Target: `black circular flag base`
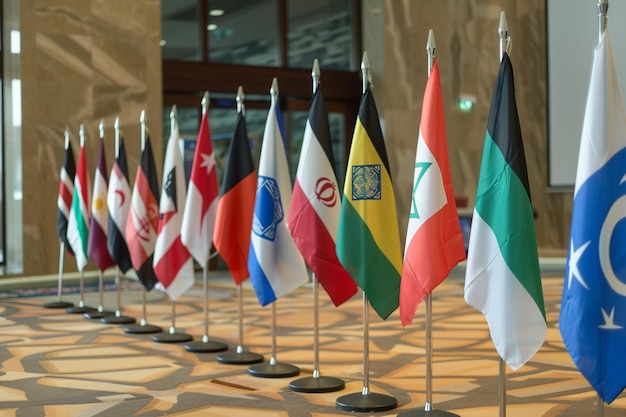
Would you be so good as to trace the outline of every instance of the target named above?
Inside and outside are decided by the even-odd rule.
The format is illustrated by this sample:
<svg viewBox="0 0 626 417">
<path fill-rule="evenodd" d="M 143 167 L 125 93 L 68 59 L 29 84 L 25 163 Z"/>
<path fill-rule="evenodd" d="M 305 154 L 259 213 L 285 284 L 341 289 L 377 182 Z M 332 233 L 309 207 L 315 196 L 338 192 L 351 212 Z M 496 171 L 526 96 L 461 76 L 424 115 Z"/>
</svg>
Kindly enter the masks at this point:
<svg viewBox="0 0 626 417">
<path fill-rule="evenodd" d="M 107 311 L 107 310 L 100 311 L 96 309 L 96 310 L 89 311 L 84 313 L 83 316 L 87 319 L 100 319 L 104 317 L 114 315 L 115 313 L 111 311 Z"/>
<path fill-rule="evenodd" d="M 72 307 L 74 306 L 74 304 L 70 302 L 60 301 L 56 301 L 52 302 L 44 303 L 43 306 L 44 308 L 57 309 Z"/>
<path fill-rule="evenodd" d="M 122 315 L 118 316 L 114 314 L 115 315 L 106 316 L 101 318 L 100 320 L 102 323 L 109 324 L 131 324 L 136 322 L 136 319 L 132 317 Z"/>
<path fill-rule="evenodd" d="M 187 342 L 193 340 L 193 338 L 191 335 L 184 333 L 169 333 L 169 332 L 153 336 L 152 339 L 154 342 L 161 343 L 182 343 Z"/>
<path fill-rule="evenodd" d="M 342 410 L 354 412 L 374 412 L 391 410 L 397 407 L 397 399 L 391 396 L 385 395 L 384 394 L 370 393 L 365 395 L 361 393 L 354 393 L 339 397 L 336 401 L 336 407 Z"/>
<path fill-rule="evenodd" d="M 322 393 L 338 391 L 345 388 L 345 383 L 343 380 L 333 377 L 320 376 L 316 377 L 311 376 L 302 378 L 292 381 L 289 385 L 290 391 L 309 393 Z"/>
<path fill-rule="evenodd" d="M 225 364 L 235 364 L 246 365 L 259 363 L 264 361 L 264 357 L 259 354 L 247 351 L 240 352 L 230 352 L 223 354 L 218 355 L 216 359 L 219 362 Z"/>
<path fill-rule="evenodd" d="M 397 414 L 397 417 L 459 417 L 459 415 L 449 412 L 442 410 L 433 410 L 427 411 L 424 409 L 414 409 Z"/>
<path fill-rule="evenodd" d="M 83 314 L 87 312 L 94 311 L 98 310 L 97 309 L 87 306 L 71 306 L 73 307 L 69 307 L 66 309 L 66 313 L 71 314 Z"/>
<path fill-rule="evenodd" d="M 147 324 L 131 324 L 123 328 L 125 333 L 134 334 L 150 334 L 159 333 L 164 330 L 159 326 Z"/>
<path fill-rule="evenodd" d="M 300 372 L 298 367 L 289 364 L 283 363 L 277 363 L 273 364 L 269 363 L 261 363 L 250 367 L 249 366 L 248 373 L 251 377 L 252 376 L 264 378 L 279 378 L 297 376 Z"/>
<path fill-rule="evenodd" d="M 189 352 L 200 353 L 205 353 L 220 352 L 224 351 L 228 349 L 228 347 L 225 343 L 213 341 L 209 341 L 205 342 L 201 341 L 191 342 L 184 345 L 185 350 Z"/>
</svg>

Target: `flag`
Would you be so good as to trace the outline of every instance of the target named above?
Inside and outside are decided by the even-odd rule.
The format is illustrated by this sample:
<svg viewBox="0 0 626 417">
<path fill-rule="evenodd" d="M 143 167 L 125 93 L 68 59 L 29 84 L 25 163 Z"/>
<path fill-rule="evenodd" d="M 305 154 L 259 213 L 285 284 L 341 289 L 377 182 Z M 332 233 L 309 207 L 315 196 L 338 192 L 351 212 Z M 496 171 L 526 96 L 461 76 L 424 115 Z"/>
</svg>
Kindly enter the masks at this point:
<svg viewBox="0 0 626 417">
<path fill-rule="evenodd" d="M 502 58 L 493 95 L 485 139 L 470 237 L 465 286 L 465 299 L 468 304 L 484 314 L 488 323 L 492 340 L 500 357 L 514 370 L 520 368 L 536 353 L 543 343 L 547 330 L 538 258 L 533 211 L 531 204 L 525 157 L 515 98 L 513 71 L 509 57 L 505 52 Z"/>
<path fill-rule="evenodd" d="M 608 31 L 605 31 L 595 50 L 582 132 L 572 214 L 570 239 L 559 320 L 559 327 L 566 348 L 580 371 L 605 402 L 610 403 L 626 388 L 626 356 L 623 351 L 626 344 L 626 285 L 623 278 L 626 256 L 626 237 L 623 220 L 626 216 L 626 191 L 623 180 L 626 175 L 626 118 Z"/>
<path fill-rule="evenodd" d="M 88 254 L 100 271 L 103 271 L 115 264 L 108 251 L 107 244 L 108 225 L 107 194 L 108 187 L 106 173 L 107 173 L 104 142 L 104 138 L 100 138 L 100 143 L 97 167 L 95 172 L 93 194 L 91 202 L 91 213 L 88 243 Z"/>
<path fill-rule="evenodd" d="M 375 102 L 369 87 L 362 96 L 348 160 L 340 216 L 336 251 L 340 261 L 366 295 L 371 305 L 380 317 L 385 319 L 398 307 L 402 256 L 396 212 L 395 198 L 385 145 Z"/>
<path fill-rule="evenodd" d="M 108 235 L 107 244 L 108 250 L 111 256 L 120 270 L 125 273 L 132 268 L 132 264 L 125 235 L 127 221 L 131 205 L 131 192 L 128 177 L 129 177 L 125 147 L 123 138 L 120 138 L 118 152 L 110 174 L 109 186 L 107 196 L 107 203 L 109 215 L 108 224 Z"/>
<path fill-rule="evenodd" d="M 277 98 L 273 96 L 265 128 L 259 163 L 257 184 L 248 265 L 251 280 L 260 304 L 264 307 L 308 281 L 308 275 L 305 263 L 294 242 L 286 225 L 292 196 L 291 181 L 287 163 L 281 117 L 277 105 Z"/>
<path fill-rule="evenodd" d="M 67 238 L 71 248 L 75 255 L 78 270 L 81 272 L 88 262 L 88 241 L 90 217 L 90 213 L 88 208 L 91 197 L 91 185 L 89 181 L 86 154 L 84 144 L 81 144 L 76 173 L 74 180 L 74 187 L 72 199 L 72 203 L 69 214 L 67 230 Z"/>
<path fill-rule="evenodd" d="M 59 190 L 57 202 L 58 209 L 57 212 L 57 229 L 60 240 L 64 245 L 65 250 L 70 254 L 74 253 L 67 238 L 67 233 L 68 219 L 72 202 L 72 198 L 74 187 L 74 181 L 76 170 L 74 157 L 70 141 L 68 141 L 66 146 L 64 160 L 60 172 Z"/>
<path fill-rule="evenodd" d="M 181 236 L 182 241 L 192 255 L 202 267 L 207 267 L 211 249 L 216 218 L 218 198 L 219 193 L 215 159 L 208 123 L 208 112 L 205 112 L 202 117 L 192 167 L 188 192 L 183 213 Z"/>
<path fill-rule="evenodd" d="M 336 306 L 340 305 L 354 295 L 357 290 L 356 283 L 339 262 L 335 250 L 341 203 L 341 194 L 338 188 L 334 165 L 334 160 L 327 113 L 321 86 L 318 87 L 312 98 L 308 119 L 305 129 L 288 221 L 288 227 L 297 246 L 311 269 Z"/>
<path fill-rule="evenodd" d="M 131 198 L 131 204 L 125 230 L 128 248 L 133 267 L 146 290 L 151 290 L 158 281 L 153 269 L 153 258 L 158 226 L 159 207 L 157 203 L 158 195 L 158 189 L 155 163 L 149 136 L 141 153 L 140 163 L 136 175 Z"/>
<path fill-rule="evenodd" d="M 256 189 L 257 177 L 254 167 L 247 134 L 244 114 L 240 112 L 238 116 L 236 127 L 230 146 L 226 167 L 222 184 L 222 194 L 218 202 L 216 221 L 213 238 L 215 247 L 226 263 L 236 284 L 239 285 L 249 277 L 248 266 L 248 258 Z"/>
<path fill-rule="evenodd" d="M 400 290 L 400 316 L 403 326 L 410 324 L 421 300 L 435 289 L 448 275 L 453 267 L 466 257 L 463 237 L 460 226 L 453 188 L 447 146 L 443 99 L 438 64 L 435 60 L 425 89 L 414 170 L 412 197 L 408 223 Z"/>
<path fill-rule="evenodd" d="M 181 238 L 181 231 L 183 212 L 185 206 L 186 192 L 185 176 L 183 163 L 179 148 L 179 139 L 178 126 L 175 121 L 167 144 L 163 168 L 162 185 L 159 212 L 158 232 L 155 245 L 153 264 L 155 273 L 171 300 L 175 300 L 187 290 L 193 286 L 194 278 L 193 260 L 189 251 L 183 244 Z"/>
</svg>

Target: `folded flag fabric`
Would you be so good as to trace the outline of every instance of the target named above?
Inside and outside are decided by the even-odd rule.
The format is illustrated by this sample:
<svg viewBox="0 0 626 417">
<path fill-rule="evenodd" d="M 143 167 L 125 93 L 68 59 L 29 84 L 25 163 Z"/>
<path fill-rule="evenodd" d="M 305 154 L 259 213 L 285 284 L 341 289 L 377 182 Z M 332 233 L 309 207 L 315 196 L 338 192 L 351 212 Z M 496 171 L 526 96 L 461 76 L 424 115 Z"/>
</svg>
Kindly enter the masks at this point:
<svg viewBox="0 0 626 417">
<path fill-rule="evenodd" d="M 82 271 L 88 262 L 88 241 L 90 217 L 91 185 L 88 176 L 88 172 L 86 154 L 84 144 L 81 145 L 74 181 L 74 189 L 68 221 L 67 234 L 67 238 L 71 248 L 75 255 L 78 270 Z"/>
<path fill-rule="evenodd" d="M 72 202 L 72 198 L 74 189 L 74 179 L 76 172 L 74 156 L 71 146 L 71 143 L 68 139 L 66 146 L 63 163 L 60 171 L 59 190 L 57 202 L 57 229 L 60 241 L 64 244 L 64 248 L 69 254 L 73 255 L 74 253 L 67 238 L 68 219 Z"/>
<path fill-rule="evenodd" d="M 123 138 L 120 138 L 118 151 L 118 155 L 115 160 L 110 175 L 107 197 L 107 203 L 109 215 L 107 246 L 111 256 L 120 270 L 125 273 L 132 268 L 132 263 L 125 235 L 127 222 L 131 205 L 131 190 L 130 190 L 126 151 Z"/>
</svg>

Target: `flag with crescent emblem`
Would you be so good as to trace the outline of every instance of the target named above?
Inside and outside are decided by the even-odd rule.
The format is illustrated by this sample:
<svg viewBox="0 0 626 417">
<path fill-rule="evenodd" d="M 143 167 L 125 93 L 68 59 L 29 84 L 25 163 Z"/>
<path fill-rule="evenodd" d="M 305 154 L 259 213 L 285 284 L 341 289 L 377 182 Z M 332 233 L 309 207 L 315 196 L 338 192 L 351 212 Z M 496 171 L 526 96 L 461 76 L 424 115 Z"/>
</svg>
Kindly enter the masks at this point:
<svg viewBox="0 0 626 417">
<path fill-rule="evenodd" d="M 150 138 L 148 136 L 141 154 L 139 166 L 137 170 L 131 198 L 131 205 L 126 224 L 126 238 L 133 267 L 146 290 L 151 290 L 158 281 L 153 268 L 153 257 L 157 233 L 159 210 L 157 202 L 158 196 L 158 189 L 156 169 Z"/>
<path fill-rule="evenodd" d="M 336 253 L 336 242 L 341 204 L 341 194 L 334 169 L 334 159 L 327 113 L 321 85 L 319 85 L 312 98 L 301 150 L 289 216 L 287 224 L 297 246 L 311 269 L 335 305 L 339 306 L 353 296 L 357 291 L 356 283 L 339 262 Z"/>
<path fill-rule="evenodd" d="M 382 319 L 386 319 L 390 314 L 398 308 L 401 270 L 402 266 L 402 255 L 394 192 L 388 158 L 377 109 L 371 89 L 367 88 L 361 99 L 347 165 L 340 216 L 336 251 L 339 260 L 366 295 L 372 307 Z"/>
<path fill-rule="evenodd" d="M 107 197 L 107 203 L 109 215 L 108 226 L 107 246 L 112 258 L 121 271 L 125 273 L 132 268 L 132 264 L 125 236 L 125 231 L 131 203 L 131 195 L 128 174 L 127 157 L 123 138 L 120 138 L 119 143 L 118 155 L 115 160 L 110 175 Z"/>
<path fill-rule="evenodd" d="M 74 187 L 74 179 L 76 171 L 74 156 L 69 139 L 67 142 L 63 164 L 60 173 L 59 190 L 57 202 L 57 230 L 59 235 L 60 241 L 64 243 L 64 247 L 67 252 L 72 255 L 74 253 L 67 238 L 67 230 L 69 213 L 72 203 L 72 198 Z"/>
<path fill-rule="evenodd" d="M 108 222 L 107 196 L 108 186 L 104 139 L 101 136 L 99 150 L 98 161 L 94 177 L 94 185 L 91 206 L 90 231 L 88 241 L 88 255 L 100 271 L 103 271 L 115 264 L 107 248 Z"/>
<path fill-rule="evenodd" d="M 91 201 L 91 185 L 89 180 L 85 147 L 83 142 L 80 148 L 79 156 L 74 179 L 74 188 L 73 192 L 72 203 L 69 214 L 67 232 L 67 239 L 75 255 L 78 270 L 81 272 L 88 262 L 88 241 L 90 217 L 90 212 L 89 208 Z"/>
<path fill-rule="evenodd" d="M 184 168 L 179 146 L 179 135 L 177 122 L 174 121 L 171 134 L 166 147 L 163 168 L 162 186 L 159 207 L 159 214 L 158 231 L 154 253 L 153 266 L 157 277 L 171 300 L 175 300 L 187 290 L 192 287 L 195 280 L 192 256 L 189 251 L 183 244 L 181 237 L 182 220 L 186 197 L 186 189 Z"/>
<path fill-rule="evenodd" d="M 277 97 L 273 94 L 264 132 L 260 157 L 248 263 L 251 282 L 261 305 L 265 306 L 307 282 L 308 276 L 305 263 L 295 244 L 286 224 L 292 197 L 292 189 L 285 147 L 281 116 L 277 104 Z"/>
<path fill-rule="evenodd" d="M 421 300 L 433 291 L 448 275 L 454 266 L 466 258 L 464 243 L 459 221 L 452 181 L 447 144 L 442 91 L 438 64 L 436 58 L 427 82 L 424 96 L 414 170 L 414 181 L 407 231 L 400 292 L 400 319 L 404 326 L 411 323 Z"/>
<path fill-rule="evenodd" d="M 626 156 L 626 117 L 608 31 L 605 30 L 595 50 L 583 123 L 573 204 L 570 236 L 559 320 L 559 327 L 566 348 L 581 373 L 606 403 L 611 403 L 626 388 L 626 356 L 624 351 L 626 344 L 626 238 Z"/>
<path fill-rule="evenodd" d="M 513 370 L 519 369 L 539 350 L 545 339 L 547 328 L 538 256 L 533 209 L 531 203 L 527 170 L 521 130 L 516 106 L 513 70 L 508 54 L 504 53 L 501 62 L 493 94 L 487 125 L 468 250 L 464 298 L 468 304 L 483 313 L 487 321 L 492 340 L 499 355 Z"/>
</svg>

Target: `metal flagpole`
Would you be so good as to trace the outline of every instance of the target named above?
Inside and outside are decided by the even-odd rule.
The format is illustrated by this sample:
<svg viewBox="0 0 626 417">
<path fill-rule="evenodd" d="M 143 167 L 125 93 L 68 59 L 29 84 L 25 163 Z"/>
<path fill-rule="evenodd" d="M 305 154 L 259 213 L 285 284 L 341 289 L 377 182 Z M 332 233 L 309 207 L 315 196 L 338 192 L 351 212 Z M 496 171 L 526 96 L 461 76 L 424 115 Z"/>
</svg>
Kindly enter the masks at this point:
<svg viewBox="0 0 626 417">
<path fill-rule="evenodd" d="M 317 393 L 332 392 L 342 390 L 345 386 L 345 382 L 339 378 L 323 376 L 320 376 L 319 367 L 319 303 L 318 298 L 319 282 L 314 273 L 312 276 L 313 298 L 313 310 L 314 368 L 312 377 L 301 378 L 291 382 L 289 386 L 290 390 L 298 392 Z M 313 95 L 317 91 L 321 74 L 318 60 L 315 58 L 312 71 Z"/>
<path fill-rule="evenodd" d="M 100 319 L 107 316 L 115 314 L 114 312 L 104 309 L 103 301 L 104 297 L 104 284 L 103 271 L 99 269 L 98 272 L 99 303 L 97 309 L 97 310 L 86 312 L 84 313 L 84 317 L 88 319 Z M 101 141 L 104 137 L 104 121 L 102 118 L 99 125 L 99 130 Z"/>
<path fill-rule="evenodd" d="M 244 350 L 243 335 L 243 297 L 242 284 L 237 285 L 238 309 L 238 333 L 239 343 L 235 351 L 222 354 L 217 356 L 217 361 L 226 364 L 254 364 L 263 362 L 264 358 L 262 355 Z M 245 116 L 244 95 L 242 86 L 239 85 L 236 98 L 237 106 L 237 112 Z"/>
<path fill-rule="evenodd" d="M 224 343 L 210 340 L 209 335 L 209 324 L 208 291 L 208 261 L 203 267 L 203 279 L 204 301 L 204 333 L 201 341 L 197 342 L 190 342 L 183 347 L 190 352 L 220 352 L 228 349 L 228 346 Z M 203 116 L 208 112 L 209 98 L 209 92 L 205 92 L 201 102 L 202 106 L 202 114 Z M 216 255 L 216 253 L 209 257 L 211 258 Z M 206 242 L 210 245 L 212 242 Z"/>
<path fill-rule="evenodd" d="M 272 302 L 271 321 L 271 333 L 272 341 L 270 362 L 253 365 L 248 369 L 248 374 L 252 376 L 270 378 L 295 376 L 299 374 L 299 368 L 290 364 L 277 362 L 276 357 L 276 301 Z M 277 100 L 278 94 L 278 83 L 277 78 L 273 78 L 272 84 L 270 90 L 271 99 L 273 103 Z"/>
<path fill-rule="evenodd" d="M 171 325 L 168 332 L 156 335 L 152 337 L 152 341 L 159 343 L 182 343 L 187 342 L 192 340 L 193 338 L 190 334 L 178 332 L 176 331 L 175 324 L 176 311 L 175 307 L 176 303 L 175 300 L 171 299 L 172 312 L 171 319 Z M 178 128 L 177 113 L 177 106 L 173 105 L 170 113 L 171 129 L 173 131 Z"/>
<path fill-rule="evenodd" d="M 132 317 L 122 315 L 121 292 L 121 279 L 120 268 L 116 266 L 116 276 L 115 280 L 116 284 L 116 288 L 117 308 L 114 315 L 106 316 L 101 318 L 101 322 L 108 324 L 131 324 L 136 322 L 136 319 Z M 120 129 L 120 120 L 117 116 L 114 122 L 115 142 L 115 160 L 119 157 L 120 140 L 121 136 Z"/>
<path fill-rule="evenodd" d="M 606 30 L 608 23 L 608 6 L 609 8 L 608 0 L 597 0 L 598 20 L 598 24 L 599 32 L 598 36 L 600 41 L 605 30 Z M 596 417 L 604 417 L 604 402 L 598 393 L 597 396 L 597 404 Z"/>
<path fill-rule="evenodd" d="M 142 284 L 142 316 L 139 324 L 131 324 L 124 327 L 124 332 L 131 334 L 149 334 L 162 332 L 163 329 L 159 326 L 147 324 L 147 291 Z M 141 147 L 142 153 L 145 148 L 147 137 L 147 119 L 145 110 L 142 110 L 140 114 L 140 127 Z"/>
<path fill-rule="evenodd" d="M 336 407 L 345 411 L 360 412 L 371 412 L 391 410 L 397 407 L 397 399 L 388 395 L 376 393 L 371 393 L 369 389 L 369 305 L 367 295 L 363 291 L 363 327 L 364 349 L 363 372 L 363 388 L 361 393 L 347 394 L 336 399 Z M 364 95 L 372 84 L 368 54 L 364 51 L 361 67 L 363 77 L 362 91 Z"/>
<path fill-rule="evenodd" d="M 65 247 L 64 241 L 61 238 L 60 242 L 59 259 L 58 291 L 57 289 L 57 301 L 50 302 L 43 304 L 44 308 L 65 308 L 72 307 L 74 303 L 62 301 L 62 291 L 63 271 L 64 267 Z M 68 147 L 70 146 L 69 141 L 69 130 L 66 128 L 64 135 L 65 139 L 65 144 L 64 148 L 67 152 Z"/>
<path fill-rule="evenodd" d="M 66 312 L 72 314 L 83 314 L 86 312 L 94 310 L 94 308 L 86 306 L 84 300 L 84 271 L 82 268 L 79 272 L 80 299 L 78 305 L 66 308 Z M 80 143 L 81 149 L 84 145 L 85 139 L 85 133 L 84 124 L 81 123 L 79 131 Z"/>
</svg>

